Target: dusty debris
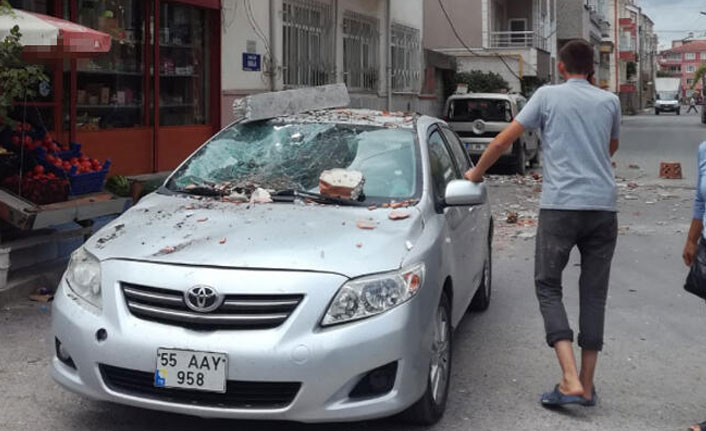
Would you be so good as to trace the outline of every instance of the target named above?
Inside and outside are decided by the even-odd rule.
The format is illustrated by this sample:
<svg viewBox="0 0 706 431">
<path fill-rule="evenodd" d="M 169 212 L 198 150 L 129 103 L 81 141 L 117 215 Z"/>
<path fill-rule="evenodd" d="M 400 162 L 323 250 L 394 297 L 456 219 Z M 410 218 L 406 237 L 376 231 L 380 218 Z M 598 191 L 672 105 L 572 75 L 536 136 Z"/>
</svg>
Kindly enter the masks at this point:
<svg viewBox="0 0 706 431">
<path fill-rule="evenodd" d="M 273 201 L 270 193 L 262 188 L 258 188 L 253 191 L 250 199 L 250 203 L 263 204 L 272 203 Z"/>
<path fill-rule="evenodd" d="M 201 218 L 196 221 L 200 223 L 208 221 L 208 217 L 203 217 L 205 218 Z"/>
<path fill-rule="evenodd" d="M 638 200 L 639 198 L 637 196 L 631 195 L 625 195 L 624 198 L 626 200 Z"/>
<path fill-rule="evenodd" d="M 406 219 L 410 217 L 410 213 L 409 212 L 397 211 L 391 211 L 388 216 L 389 219 L 394 221 Z"/>
<path fill-rule="evenodd" d="M 222 238 L 219 242 L 219 244 L 225 244 L 227 242 L 227 238 Z"/>
<path fill-rule="evenodd" d="M 530 227 L 535 226 L 537 225 L 537 221 L 533 219 L 529 218 L 519 218 L 517 222 L 518 225 L 524 227 Z"/>
<path fill-rule="evenodd" d="M 377 209 L 377 206 L 373 205 L 372 205 L 368 207 L 368 210 L 373 211 Z"/>
<path fill-rule="evenodd" d="M 515 212 L 509 212 L 511 211 L 507 212 L 506 221 L 509 224 L 515 224 L 518 222 L 519 218 L 519 213 Z"/>
<path fill-rule="evenodd" d="M 631 169 L 633 169 L 638 170 L 642 168 L 639 165 L 631 163 L 632 164 L 628 164 L 628 168 Z"/>
<path fill-rule="evenodd" d="M 370 220 L 360 220 L 356 222 L 356 226 L 360 229 L 365 230 L 371 230 L 376 229 L 377 225 L 374 221 Z"/>
<path fill-rule="evenodd" d="M 633 182 L 629 182 L 626 184 L 628 189 L 631 190 L 637 189 L 640 186 L 637 183 Z"/>
<path fill-rule="evenodd" d="M 414 246 L 414 245 L 411 241 L 407 241 L 406 240 L 405 245 L 407 249 L 408 250 L 412 250 Z"/>
<path fill-rule="evenodd" d="M 363 174 L 359 171 L 343 169 L 332 169 L 322 172 L 319 178 L 319 188 L 322 195 L 344 199 L 357 200 L 363 191 L 365 180 Z"/>
<path fill-rule="evenodd" d="M 358 248 L 362 248 L 363 244 L 361 242 L 357 242 L 359 243 L 356 243 L 356 247 Z"/>
</svg>

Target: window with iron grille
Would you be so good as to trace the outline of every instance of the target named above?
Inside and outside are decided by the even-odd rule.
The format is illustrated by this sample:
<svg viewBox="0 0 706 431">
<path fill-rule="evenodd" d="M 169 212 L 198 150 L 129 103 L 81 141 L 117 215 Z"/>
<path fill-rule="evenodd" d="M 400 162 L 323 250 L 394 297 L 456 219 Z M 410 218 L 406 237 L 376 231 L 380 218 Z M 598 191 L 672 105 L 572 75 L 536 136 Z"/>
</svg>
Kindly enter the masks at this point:
<svg viewBox="0 0 706 431">
<path fill-rule="evenodd" d="M 420 56 L 421 52 L 420 43 L 420 30 L 398 24 L 392 24 L 391 29 L 392 91 L 401 92 L 417 92 L 420 78 Z"/>
<path fill-rule="evenodd" d="M 282 65 L 284 85 L 289 86 L 314 86 L 327 84 L 333 82 L 334 76 L 333 45 L 333 26 L 332 7 L 328 4 L 313 0 L 283 0 L 283 56 Z"/>
<path fill-rule="evenodd" d="M 377 90 L 379 78 L 379 21 L 374 18 L 351 12 L 346 12 L 343 19 L 343 61 L 344 81 L 350 89 L 372 91 Z"/>
</svg>

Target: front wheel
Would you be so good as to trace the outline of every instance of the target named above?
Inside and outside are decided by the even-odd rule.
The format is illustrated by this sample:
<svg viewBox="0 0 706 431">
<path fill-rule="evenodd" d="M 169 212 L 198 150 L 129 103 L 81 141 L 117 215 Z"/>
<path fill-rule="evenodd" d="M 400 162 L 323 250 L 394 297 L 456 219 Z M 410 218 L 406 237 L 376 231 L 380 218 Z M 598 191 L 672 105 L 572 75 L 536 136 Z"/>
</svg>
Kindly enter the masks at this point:
<svg viewBox="0 0 706 431">
<path fill-rule="evenodd" d="M 678 115 L 678 117 L 681 113 L 680 109 L 676 111 L 676 115 Z"/>
<path fill-rule="evenodd" d="M 404 417 L 409 421 L 415 424 L 429 426 L 438 422 L 444 414 L 448 397 L 451 370 L 452 348 L 451 309 L 449 299 L 443 292 L 434 318 L 434 322 L 431 364 L 426 378 L 427 382 L 427 388 L 422 398 L 404 413 Z"/>
<path fill-rule="evenodd" d="M 655 110 L 655 115 L 659 116 L 660 115 L 660 111 L 659 110 Z"/>
</svg>

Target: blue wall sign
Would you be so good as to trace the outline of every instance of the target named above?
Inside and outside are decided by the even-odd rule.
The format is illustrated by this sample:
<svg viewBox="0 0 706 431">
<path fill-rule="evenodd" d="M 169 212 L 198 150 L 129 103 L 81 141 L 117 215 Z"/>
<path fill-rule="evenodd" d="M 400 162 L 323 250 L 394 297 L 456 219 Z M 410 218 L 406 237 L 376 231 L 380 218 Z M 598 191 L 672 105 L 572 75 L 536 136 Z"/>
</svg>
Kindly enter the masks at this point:
<svg viewBox="0 0 706 431">
<path fill-rule="evenodd" d="M 242 67 L 244 71 L 261 71 L 261 54 L 243 53 L 242 56 Z"/>
</svg>

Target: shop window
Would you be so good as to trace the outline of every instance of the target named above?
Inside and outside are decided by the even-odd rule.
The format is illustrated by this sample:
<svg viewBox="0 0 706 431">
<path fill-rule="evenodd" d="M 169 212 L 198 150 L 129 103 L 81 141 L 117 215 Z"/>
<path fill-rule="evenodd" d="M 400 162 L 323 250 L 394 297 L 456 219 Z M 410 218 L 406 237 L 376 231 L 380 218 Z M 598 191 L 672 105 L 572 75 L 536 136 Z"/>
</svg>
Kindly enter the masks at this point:
<svg viewBox="0 0 706 431">
<path fill-rule="evenodd" d="M 282 62 L 283 78 L 285 86 L 314 86 L 332 83 L 334 66 L 333 55 L 333 24 L 332 9 L 330 5 L 312 0 L 283 0 L 283 57 Z"/>
<path fill-rule="evenodd" d="M 348 11 L 343 18 L 343 45 L 344 67 L 344 81 L 350 89 L 373 91 L 377 90 L 379 77 L 379 23 L 377 19 L 354 13 Z"/>
<path fill-rule="evenodd" d="M 159 45 L 159 67 L 160 85 L 159 90 L 160 122 L 161 126 L 205 124 L 209 121 L 208 107 L 209 81 L 209 46 L 206 29 L 206 13 L 204 9 L 179 4 L 162 2 L 160 11 Z"/>
<path fill-rule="evenodd" d="M 688 61 L 691 60 L 695 60 L 696 58 L 696 53 L 692 52 L 689 52 L 684 54 L 684 59 Z"/>
<path fill-rule="evenodd" d="M 145 125 L 144 80 L 144 37 L 145 17 L 144 2 L 131 0 L 110 0 L 104 1 L 78 0 L 77 21 L 81 24 L 109 34 L 113 38 L 110 52 L 93 58 L 77 60 L 77 92 L 75 96 L 77 109 L 76 128 L 80 130 L 91 130 L 136 127 Z"/>
<path fill-rule="evenodd" d="M 393 24 L 391 28 L 391 45 L 392 67 L 392 90 L 398 92 L 417 92 L 420 78 L 420 58 L 421 50 L 419 30 L 398 24 Z"/>
</svg>

